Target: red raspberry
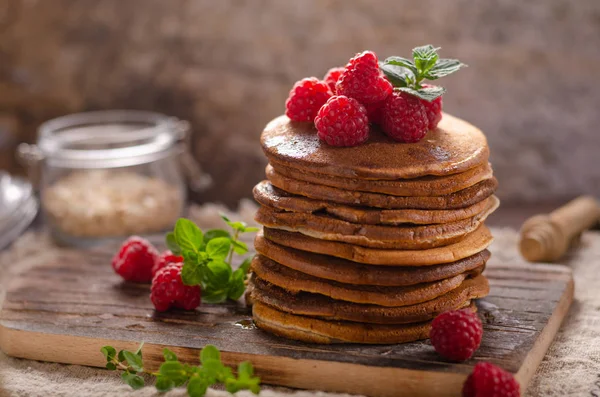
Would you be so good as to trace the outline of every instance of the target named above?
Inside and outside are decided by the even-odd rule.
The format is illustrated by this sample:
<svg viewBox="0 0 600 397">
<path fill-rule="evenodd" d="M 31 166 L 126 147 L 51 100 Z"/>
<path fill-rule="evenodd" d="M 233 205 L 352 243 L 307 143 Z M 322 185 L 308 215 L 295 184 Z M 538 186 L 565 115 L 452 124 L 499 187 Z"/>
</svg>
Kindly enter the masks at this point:
<svg viewBox="0 0 600 397">
<path fill-rule="evenodd" d="M 293 87 L 290 91 L 288 99 L 286 101 L 286 114 L 292 121 L 313 121 L 319 109 L 332 95 L 327 82 L 321 81 L 314 77 L 310 77 L 301 80 L 295 83 Z"/>
<path fill-rule="evenodd" d="M 498 367 L 486 362 L 481 362 L 476 365 L 464 384 L 462 392 L 463 397 L 520 397 L 520 385 L 514 378 L 512 374 Z"/>
<path fill-rule="evenodd" d="M 157 271 L 165 267 L 169 264 L 183 262 L 183 256 L 174 255 L 170 250 L 166 250 L 159 255 L 156 260 L 152 269 L 153 278 Z"/>
<path fill-rule="evenodd" d="M 372 51 L 366 51 L 353 57 L 346 66 L 336 85 L 336 94 L 343 95 L 354 98 L 364 105 L 379 102 L 384 100 L 392 93 L 393 87 L 389 81 L 383 75 L 379 68 L 377 56 Z"/>
<path fill-rule="evenodd" d="M 329 69 L 324 78 L 324 80 L 328 85 L 331 91 L 335 96 L 336 92 L 336 88 L 335 87 L 338 80 L 344 70 L 344 67 L 337 67 Z"/>
<path fill-rule="evenodd" d="M 371 104 L 365 105 L 365 107 L 367 111 L 368 118 L 369 120 L 372 124 L 381 125 L 383 113 L 383 108 L 385 101 L 381 101 L 383 102 L 379 102 Z"/>
<path fill-rule="evenodd" d="M 418 142 L 425 136 L 428 130 L 428 121 L 426 111 L 420 99 L 412 95 L 402 92 L 393 92 L 386 101 L 383 107 L 381 125 L 384 132 L 392 138 L 398 141 L 410 143 Z"/>
<path fill-rule="evenodd" d="M 436 351 L 442 356 L 453 361 L 463 361 L 469 359 L 480 345 L 483 332 L 482 324 L 477 314 L 468 309 L 457 310 L 445 312 L 437 316 L 433 321 L 431 326 L 430 337 L 431 342 Z"/>
<path fill-rule="evenodd" d="M 424 106 L 427 114 L 428 122 L 428 129 L 431 130 L 435 129 L 442 118 L 442 96 L 441 96 L 430 102 L 429 101 L 421 100 L 421 102 Z M 432 85 L 426 84 L 422 84 L 423 87 L 435 87 Z"/>
<path fill-rule="evenodd" d="M 153 247 L 151 243 L 145 239 L 137 236 L 132 236 L 125 241 L 116 255 L 112 258 L 112 266 L 115 272 L 127 281 L 138 282 L 150 282 L 152 279 L 152 269 L 158 254 L 157 250 Z"/>
<path fill-rule="evenodd" d="M 318 131 L 318 137 L 333 146 L 355 146 L 365 142 L 368 138 L 369 132 L 369 126 L 366 108 L 356 100 L 345 96 L 333 96 L 321 107 L 315 120 L 315 124 Z"/>
<path fill-rule="evenodd" d="M 181 308 L 187 310 L 192 310 L 199 306 L 201 298 L 200 286 L 187 286 L 182 283 L 181 274 L 183 263 L 177 263 L 168 265 L 157 272 L 152 281 L 151 292 L 150 298 L 157 311 L 165 311 L 172 307 Z"/>
</svg>

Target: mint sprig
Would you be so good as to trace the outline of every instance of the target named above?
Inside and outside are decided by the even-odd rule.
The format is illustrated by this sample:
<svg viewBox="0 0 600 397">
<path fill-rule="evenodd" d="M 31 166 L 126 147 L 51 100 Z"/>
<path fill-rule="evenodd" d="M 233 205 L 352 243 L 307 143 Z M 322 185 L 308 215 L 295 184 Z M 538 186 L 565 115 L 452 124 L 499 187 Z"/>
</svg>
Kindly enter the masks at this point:
<svg viewBox="0 0 600 397">
<path fill-rule="evenodd" d="M 200 285 L 202 289 L 202 300 L 209 303 L 219 303 L 228 299 L 237 300 L 243 295 L 246 285 L 246 280 L 252 257 L 246 258 L 240 267 L 234 271 L 231 265 L 234 254 L 243 255 L 248 253 L 248 246 L 239 239 L 240 234 L 259 231 L 258 227 L 249 227 L 245 222 L 234 222 L 221 214 L 222 218 L 232 230 L 232 233 L 221 229 L 212 229 L 203 233 L 198 226 L 188 219 L 181 218 L 177 222 L 173 232 L 166 234 L 166 244 L 173 253 L 183 256 L 184 264 L 182 271 L 182 282 L 187 285 Z"/>
<path fill-rule="evenodd" d="M 257 395 L 260 391 L 260 378 L 254 375 L 254 368 L 250 362 L 241 362 L 238 367 L 237 376 L 234 375 L 231 369 L 222 363 L 219 350 L 214 345 L 207 345 L 200 352 L 200 366 L 192 366 L 179 362 L 175 353 L 168 349 L 163 350 L 164 361 L 157 372 L 151 372 L 144 368 L 142 356 L 142 343 L 135 353 L 122 349 L 118 354 L 113 346 L 105 346 L 100 349 L 107 361 L 106 369 L 122 371 L 121 378 L 134 389 L 139 389 L 145 386 L 144 378 L 140 375 L 144 374 L 156 377 L 155 387 L 160 392 L 166 392 L 174 388 L 187 384 L 187 392 L 190 397 L 200 397 L 204 396 L 208 388 L 216 384 L 223 384 L 231 394 L 241 390 L 249 390 Z"/>
<path fill-rule="evenodd" d="M 422 80 L 436 80 L 455 72 L 466 66 L 468 66 L 455 59 L 440 59 L 438 53 L 439 47 L 437 48 L 430 45 L 417 47 L 412 50 L 412 60 L 403 57 L 395 56 L 390 57 L 380 64 L 380 68 L 395 88 L 396 91 L 401 91 L 409 93 L 427 101 L 432 101 L 445 93 L 445 89 L 437 86 L 433 87 L 423 87 Z"/>
</svg>

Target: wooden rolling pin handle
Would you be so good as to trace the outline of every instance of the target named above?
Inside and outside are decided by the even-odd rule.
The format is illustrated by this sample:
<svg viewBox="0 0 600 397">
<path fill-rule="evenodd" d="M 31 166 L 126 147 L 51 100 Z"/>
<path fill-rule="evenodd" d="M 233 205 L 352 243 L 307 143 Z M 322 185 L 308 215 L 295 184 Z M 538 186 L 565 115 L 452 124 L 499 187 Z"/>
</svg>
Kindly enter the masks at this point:
<svg viewBox="0 0 600 397">
<path fill-rule="evenodd" d="M 548 215 L 538 215 L 526 220 L 521 229 L 520 251 L 524 258 L 532 262 L 549 261 L 555 261 L 561 258 L 584 230 L 588 229 L 597 223 L 600 216 L 600 206 L 594 198 L 589 196 L 582 196 L 557 209 Z"/>
</svg>

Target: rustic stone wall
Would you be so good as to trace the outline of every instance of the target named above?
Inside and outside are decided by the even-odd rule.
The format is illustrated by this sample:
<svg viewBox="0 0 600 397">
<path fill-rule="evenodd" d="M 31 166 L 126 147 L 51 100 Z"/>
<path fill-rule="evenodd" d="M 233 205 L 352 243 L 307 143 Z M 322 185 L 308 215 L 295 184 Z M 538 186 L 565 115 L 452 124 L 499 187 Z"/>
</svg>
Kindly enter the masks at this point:
<svg viewBox="0 0 600 397">
<path fill-rule="evenodd" d="M 281 112 L 288 91 L 294 81 L 308 75 L 321 76 L 329 67 L 345 63 L 355 52 L 373 48 L 381 57 L 407 53 L 416 44 L 431 43 L 442 47 L 442 55 L 456 57 L 469 64 L 470 68 L 444 80 L 449 92 L 445 98 L 445 109 L 476 124 L 487 133 L 493 152 L 493 162 L 501 184 L 500 196 L 508 202 L 560 199 L 584 192 L 600 194 L 600 173 L 597 157 L 600 150 L 599 118 L 600 88 L 600 3 L 596 0 L 501 0 L 487 1 L 449 0 L 306 0 L 290 1 L 268 0 L 0 0 L 0 168 L 15 168 L 12 152 L 17 141 L 34 141 L 36 126 L 45 119 L 75 111 L 110 108 L 131 108 L 155 110 L 191 120 L 195 130 L 195 152 L 203 165 L 215 177 L 216 185 L 200 199 L 218 199 L 230 204 L 249 194 L 252 186 L 263 174 L 264 161 L 257 142 L 263 124 Z"/>
</svg>

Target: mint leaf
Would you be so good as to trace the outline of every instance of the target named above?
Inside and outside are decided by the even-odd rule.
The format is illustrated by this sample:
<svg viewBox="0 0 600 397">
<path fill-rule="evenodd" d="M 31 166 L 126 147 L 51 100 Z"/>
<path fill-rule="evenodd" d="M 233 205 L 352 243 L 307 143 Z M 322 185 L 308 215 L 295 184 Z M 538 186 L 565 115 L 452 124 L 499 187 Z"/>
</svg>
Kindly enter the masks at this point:
<svg viewBox="0 0 600 397">
<path fill-rule="evenodd" d="M 193 375 L 188 383 L 187 390 L 189 397 L 203 397 L 207 390 L 209 385 L 206 379 L 204 379 L 198 375 Z"/>
<path fill-rule="evenodd" d="M 236 240 L 232 240 L 231 243 L 232 243 L 234 252 L 239 255 L 243 255 L 247 253 L 248 252 L 248 248 L 246 243 Z"/>
<path fill-rule="evenodd" d="M 411 75 L 413 78 L 414 76 L 410 70 L 404 67 L 388 64 L 381 64 L 380 68 L 384 74 L 394 87 L 404 87 L 408 85 L 410 80 Z"/>
<path fill-rule="evenodd" d="M 172 253 L 176 255 L 180 255 L 181 253 L 181 249 L 177 243 L 173 232 L 170 232 L 166 234 L 165 238 L 165 242 L 167 247 Z"/>
<path fill-rule="evenodd" d="M 191 221 L 184 218 L 179 218 L 175 226 L 174 233 L 175 241 L 182 251 L 188 250 L 196 252 L 203 246 L 203 235 L 201 230 Z"/>
<path fill-rule="evenodd" d="M 125 361 L 125 357 L 124 354 L 125 350 L 120 350 L 118 353 L 118 361 L 121 362 Z"/>
<path fill-rule="evenodd" d="M 250 362 L 246 361 L 244 361 L 238 365 L 238 377 L 241 378 L 248 379 L 253 376 L 254 372 L 254 370 L 253 366 Z"/>
<path fill-rule="evenodd" d="M 205 232 L 204 237 L 205 241 L 208 242 L 213 239 L 223 237 L 231 238 L 231 236 L 229 232 L 225 230 L 219 229 L 212 229 Z"/>
<path fill-rule="evenodd" d="M 249 227 L 247 226 L 243 231 L 244 233 L 253 232 L 257 232 L 261 229 L 257 227 Z"/>
<path fill-rule="evenodd" d="M 243 268 L 238 268 L 233 274 L 229 286 L 227 295 L 228 299 L 237 300 L 242 296 L 244 292 L 246 287 L 245 283 L 246 275 Z"/>
<path fill-rule="evenodd" d="M 101 348 L 102 355 L 103 354 L 104 355 L 107 361 L 108 362 L 112 361 L 116 356 L 116 350 L 111 346 L 105 346 Z"/>
<path fill-rule="evenodd" d="M 247 274 L 251 266 L 252 261 L 254 257 L 255 256 L 251 256 L 247 258 L 240 264 L 238 270 L 242 270 L 245 276 Z"/>
<path fill-rule="evenodd" d="M 383 64 L 386 65 L 391 65 L 400 66 L 405 68 L 411 71 L 414 76 L 417 76 L 419 73 L 417 68 L 413 61 L 406 58 L 401 57 L 397 56 L 393 56 L 386 59 Z"/>
<path fill-rule="evenodd" d="M 163 350 L 163 354 L 165 361 L 178 361 L 176 354 L 167 348 L 164 348 Z"/>
<path fill-rule="evenodd" d="M 231 239 L 226 237 L 218 237 L 210 240 L 206 246 L 206 252 L 211 259 L 216 260 L 224 260 L 229 253 L 231 246 Z"/>
<path fill-rule="evenodd" d="M 417 47 L 413 49 L 413 57 L 416 68 L 419 70 L 419 74 L 423 74 L 432 68 L 435 64 L 438 59 L 437 51 L 440 48 L 436 48 L 431 45 L 424 45 L 426 46 Z"/>
<path fill-rule="evenodd" d="M 441 87 L 429 87 L 417 89 L 406 87 L 399 87 L 394 89 L 405 92 L 418 97 L 429 102 L 433 101 L 435 99 L 444 94 L 446 90 Z"/>
<path fill-rule="evenodd" d="M 209 283 L 213 286 L 218 287 L 222 287 L 227 285 L 232 275 L 232 270 L 230 265 L 221 260 L 222 261 L 215 261 L 209 262 L 207 266 L 209 271 L 206 275 Z"/>
<path fill-rule="evenodd" d="M 220 303 L 226 300 L 228 295 L 228 291 L 226 287 L 217 289 L 211 288 L 204 288 L 202 295 L 202 301 L 208 303 Z"/>
<path fill-rule="evenodd" d="M 138 348 L 134 354 L 138 355 L 141 359 L 142 357 L 142 349 L 144 345 L 144 342 L 141 342 Z"/>
<path fill-rule="evenodd" d="M 430 80 L 435 80 L 453 73 L 467 66 L 456 59 L 439 59 L 435 65 L 426 73 L 425 73 L 424 77 Z"/>
<path fill-rule="evenodd" d="M 188 377 L 184 368 L 183 364 L 178 361 L 168 361 L 161 364 L 159 370 L 159 374 L 171 380 L 176 385 L 181 384 L 186 381 Z"/>
<path fill-rule="evenodd" d="M 204 264 L 191 261 L 187 259 L 184 259 L 184 263 L 181 274 L 182 282 L 186 285 L 192 286 L 201 284 L 205 272 L 205 268 Z"/>
<path fill-rule="evenodd" d="M 175 387 L 175 383 L 170 379 L 169 378 L 162 375 L 158 375 L 156 381 L 155 386 L 158 391 L 161 392 L 166 392 L 174 388 Z"/>
<path fill-rule="evenodd" d="M 208 344 L 210 345 L 207 345 L 201 350 L 200 355 L 200 362 L 204 364 L 207 360 L 220 360 L 220 352 L 216 346 L 212 345 Z"/>
<path fill-rule="evenodd" d="M 112 370 L 116 370 L 116 364 L 112 362 L 108 362 L 105 367 L 107 368 L 105 369 Z"/>
<path fill-rule="evenodd" d="M 231 222 L 230 220 L 225 214 L 221 213 L 219 214 L 222 219 L 227 223 Z"/>
<path fill-rule="evenodd" d="M 124 351 L 123 353 L 124 357 L 127 362 L 129 366 L 137 372 L 142 372 L 143 370 L 143 365 L 142 358 L 138 355 L 129 351 Z"/>
<path fill-rule="evenodd" d="M 144 386 L 144 380 L 141 376 L 127 372 L 123 372 L 122 377 L 123 381 L 133 388 L 134 390 L 138 390 Z"/>
</svg>

